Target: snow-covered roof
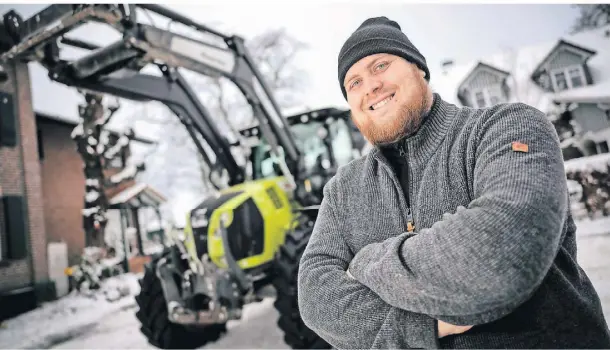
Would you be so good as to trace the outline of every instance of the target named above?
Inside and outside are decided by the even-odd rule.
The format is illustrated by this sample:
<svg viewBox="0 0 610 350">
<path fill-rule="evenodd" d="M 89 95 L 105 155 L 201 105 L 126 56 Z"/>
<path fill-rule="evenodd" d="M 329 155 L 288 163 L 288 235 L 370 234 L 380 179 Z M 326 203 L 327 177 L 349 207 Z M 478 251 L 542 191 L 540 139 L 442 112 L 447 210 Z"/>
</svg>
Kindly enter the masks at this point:
<svg viewBox="0 0 610 350">
<path fill-rule="evenodd" d="M 575 89 L 562 91 L 554 96 L 553 100 L 559 102 L 591 103 L 610 103 L 610 78 L 609 80 L 591 85 Z"/>
<path fill-rule="evenodd" d="M 38 62 L 28 63 L 30 78 L 30 82 L 32 94 L 32 102 L 34 111 L 42 114 L 56 116 L 67 122 L 77 123 L 79 119 L 78 106 L 84 102 L 84 98 L 76 89 L 53 81 L 48 76 L 48 72 Z"/>
<path fill-rule="evenodd" d="M 586 157 L 571 159 L 563 163 L 567 172 L 581 171 L 592 170 L 606 171 L 607 167 L 610 163 L 610 153 L 604 153 Z"/>
<path fill-rule="evenodd" d="M 78 119 L 74 120 L 71 118 L 67 118 L 63 116 L 44 113 L 43 112 L 35 111 L 36 117 L 54 121 L 67 125 L 72 126 L 78 126 Z M 153 144 L 156 142 L 149 138 L 144 137 L 136 135 L 133 141 L 139 142 L 145 144 Z M 116 127 L 107 127 L 106 130 L 113 134 L 118 135 L 122 134 L 125 130 L 120 130 Z"/>
<path fill-rule="evenodd" d="M 149 185 L 145 183 L 139 183 L 127 188 L 110 198 L 109 203 L 112 206 L 123 204 L 130 204 L 136 207 L 141 206 L 140 202 L 145 206 L 157 206 L 167 200 L 164 196 L 154 189 Z"/>
<path fill-rule="evenodd" d="M 439 93 L 448 102 L 461 105 L 458 96 L 458 87 L 480 62 L 510 73 L 512 75 L 507 78 L 507 84 L 510 89 L 517 92 L 517 100 L 526 103 L 543 110 L 547 109 L 549 103 L 557 97 L 567 101 L 572 98 L 585 102 L 587 97 L 596 102 L 603 97 L 607 100 L 610 93 L 608 87 L 610 83 L 610 37 L 607 33 L 610 29 L 610 25 L 606 25 L 596 29 L 571 35 L 567 35 L 545 43 L 507 50 L 474 61 L 461 63 L 457 62 L 445 69 L 437 70 L 436 74 L 432 74 L 431 83 L 433 90 Z M 590 70 L 594 85 L 565 91 L 560 95 L 546 93 L 530 79 L 536 67 L 549 55 L 561 39 L 565 41 L 596 53 L 586 62 Z"/>
</svg>

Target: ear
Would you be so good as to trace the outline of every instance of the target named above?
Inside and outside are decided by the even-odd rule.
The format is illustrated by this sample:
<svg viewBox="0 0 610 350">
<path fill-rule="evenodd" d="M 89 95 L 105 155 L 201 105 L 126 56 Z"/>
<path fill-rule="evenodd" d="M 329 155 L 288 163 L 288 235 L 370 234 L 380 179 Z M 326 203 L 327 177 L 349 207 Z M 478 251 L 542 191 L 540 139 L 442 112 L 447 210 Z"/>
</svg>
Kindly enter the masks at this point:
<svg viewBox="0 0 610 350">
<path fill-rule="evenodd" d="M 421 76 L 425 78 L 426 74 L 417 64 L 413 63 L 411 63 L 409 62 L 416 71 L 417 69 L 417 71 Z"/>
</svg>

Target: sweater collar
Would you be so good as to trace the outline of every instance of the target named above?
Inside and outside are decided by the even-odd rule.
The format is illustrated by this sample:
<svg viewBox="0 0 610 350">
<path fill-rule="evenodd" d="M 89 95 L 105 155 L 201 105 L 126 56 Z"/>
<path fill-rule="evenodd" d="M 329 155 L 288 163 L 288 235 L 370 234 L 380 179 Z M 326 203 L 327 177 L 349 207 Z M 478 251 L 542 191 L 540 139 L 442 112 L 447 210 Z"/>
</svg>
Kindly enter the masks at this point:
<svg viewBox="0 0 610 350">
<path fill-rule="evenodd" d="M 406 146 L 408 150 L 408 154 L 410 161 L 414 161 L 418 164 L 422 164 L 429 160 L 440 144 L 444 139 L 455 118 L 454 117 L 458 109 L 455 105 L 445 102 L 438 93 L 433 93 L 433 103 L 429 112 L 423 118 L 421 126 L 415 133 L 400 140 L 390 145 L 374 147 L 371 151 L 372 156 L 379 159 L 379 157 L 386 158 L 383 154 L 389 146 L 391 153 L 398 152 L 400 148 Z"/>
</svg>

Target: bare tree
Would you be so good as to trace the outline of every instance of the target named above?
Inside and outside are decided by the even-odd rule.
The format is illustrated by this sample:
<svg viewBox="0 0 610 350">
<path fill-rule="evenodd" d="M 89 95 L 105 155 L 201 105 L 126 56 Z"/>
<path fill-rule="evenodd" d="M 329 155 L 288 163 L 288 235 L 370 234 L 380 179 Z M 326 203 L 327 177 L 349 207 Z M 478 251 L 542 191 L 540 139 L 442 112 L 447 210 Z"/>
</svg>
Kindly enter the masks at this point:
<svg viewBox="0 0 610 350">
<path fill-rule="evenodd" d="M 512 47 L 506 47 L 503 51 L 503 66 L 510 74 L 508 78 L 509 89 L 508 93 L 512 100 L 530 105 L 541 109 L 545 109 L 542 103 L 545 92 L 542 88 L 536 85 L 530 78 L 531 71 L 535 68 L 537 61 L 533 54 L 527 51 L 520 51 Z"/>
<path fill-rule="evenodd" d="M 214 190 L 208 180 L 210 169 L 197 150 L 194 143 L 179 120 L 165 107 L 161 113 L 157 108 L 151 108 L 144 113 L 133 117 L 163 126 L 163 139 L 159 141 L 159 152 L 147 165 L 148 170 L 147 182 L 154 184 L 171 184 L 172 190 L 162 185 L 158 186 L 166 193 L 174 193 L 188 189 L 192 193 L 206 194 Z M 246 41 L 247 46 L 257 66 L 281 108 L 290 108 L 299 104 L 305 91 L 307 79 L 305 71 L 295 63 L 299 53 L 306 49 L 306 45 L 290 35 L 283 28 L 267 31 Z M 251 108 L 243 95 L 232 82 L 224 78 L 216 78 L 193 73 L 189 71 L 181 71 L 196 92 L 201 102 L 209 112 L 220 132 L 230 143 L 240 139 L 237 129 L 250 125 L 254 120 Z M 246 154 L 235 154 L 237 162 L 245 162 Z"/>
<path fill-rule="evenodd" d="M 610 4 L 579 4 L 573 5 L 579 9 L 579 15 L 572 26 L 571 32 L 575 33 L 591 29 L 594 29 L 607 24 L 610 24 Z"/>
<path fill-rule="evenodd" d="M 259 68 L 265 77 L 267 82 L 276 95 L 279 103 L 282 108 L 288 108 L 301 103 L 302 100 L 300 94 L 305 92 L 304 85 L 307 81 L 306 75 L 306 71 L 293 63 L 299 54 L 308 48 L 305 43 L 289 35 L 284 28 L 279 28 L 264 33 L 251 39 L 248 44 L 254 60 L 257 61 Z"/>
<path fill-rule="evenodd" d="M 111 142 L 109 132 L 104 128 L 118 109 L 118 105 L 107 108 L 103 107 L 103 95 L 84 92 L 85 104 L 79 106 L 80 121 L 73 131 L 71 136 L 77 145 L 77 149 L 84 163 L 85 185 L 85 193 L 83 215 L 83 223 L 87 246 L 103 247 L 105 245 L 104 238 L 104 231 L 107 221 L 106 215 L 109 205 L 106 191 L 133 179 L 139 171 L 143 170 L 143 165 L 136 165 L 125 167 L 117 173 L 110 175 L 107 171 L 116 157 L 121 157 L 128 148 L 135 135 L 132 129 L 119 136 L 117 142 Z"/>
</svg>

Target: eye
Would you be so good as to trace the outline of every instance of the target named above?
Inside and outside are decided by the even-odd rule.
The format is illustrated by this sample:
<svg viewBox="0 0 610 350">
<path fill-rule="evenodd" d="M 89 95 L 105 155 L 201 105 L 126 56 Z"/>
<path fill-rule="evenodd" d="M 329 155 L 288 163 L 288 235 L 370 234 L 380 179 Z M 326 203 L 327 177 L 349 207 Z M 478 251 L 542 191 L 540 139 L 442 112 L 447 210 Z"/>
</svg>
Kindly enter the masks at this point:
<svg viewBox="0 0 610 350">
<path fill-rule="evenodd" d="M 357 79 L 353 81 L 352 81 L 349 86 L 350 89 L 354 88 L 356 85 L 356 84 L 360 82 L 360 81 L 361 80 Z"/>
<path fill-rule="evenodd" d="M 388 65 L 388 62 L 382 62 L 380 63 L 375 66 L 375 71 L 378 71 L 386 69 Z"/>
</svg>

